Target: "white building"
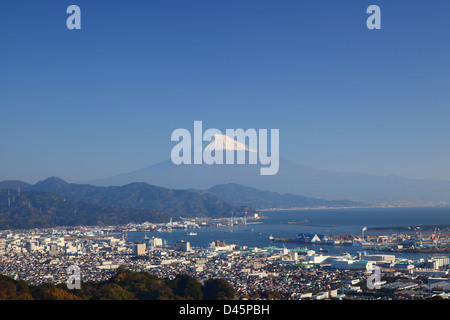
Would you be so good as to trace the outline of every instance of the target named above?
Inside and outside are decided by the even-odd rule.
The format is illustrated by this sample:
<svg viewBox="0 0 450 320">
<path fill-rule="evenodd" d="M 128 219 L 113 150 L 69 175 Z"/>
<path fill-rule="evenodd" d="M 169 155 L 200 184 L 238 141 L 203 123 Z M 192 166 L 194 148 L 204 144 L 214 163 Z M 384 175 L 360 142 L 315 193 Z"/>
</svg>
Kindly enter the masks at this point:
<svg viewBox="0 0 450 320">
<path fill-rule="evenodd" d="M 434 257 L 429 257 L 431 258 L 427 261 L 430 262 L 432 265 L 433 269 L 438 269 L 445 266 L 449 265 L 449 257 L 445 256 L 438 256 Z"/>
<path fill-rule="evenodd" d="M 0 254 L 3 254 L 5 252 L 6 248 L 6 240 L 1 238 L 0 239 Z"/>
<path fill-rule="evenodd" d="M 293 251 L 289 254 L 291 255 L 291 259 L 294 261 L 297 261 L 298 259 L 298 253 L 294 251 Z"/>
<path fill-rule="evenodd" d="M 65 254 L 76 254 L 78 251 L 78 245 L 75 244 L 71 242 L 66 242 L 65 245 Z"/>
<path fill-rule="evenodd" d="M 162 238 L 152 237 L 151 241 L 153 241 L 153 246 L 156 247 L 162 247 L 163 245 L 163 240 Z"/>
<path fill-rule="evenodd" d="M 318 264 L 326 263 L 326 261 L 331 257 L 327 255 L 308 255 L 306 256 L 305 257 L 305 263 Z"/>
<path fill-rule="evenodd" d="M 372 255 L 362 254 L 361 257 L 361 259 L 369 261 L 371 261 L 375 264 L 379 264 L 392 263 L 395 261 L 395 255 L 388 255 L 378 254 Z"/>
<path fill-rule="evenodd" d="M 312 293 L 310 292 L 308 293 L 302 293 L 299 295 L 299 299 L 307 299 L 312 298 Z"/>
<path fill-rule="evenodd" d="M 235 249 L 236 245 L 232 244 L 227 245 L 223 244 L 217 245 L 219 244 L 215 242 L 211 242 L 208 247 L 208 250 L 211 251 L 231 251 Z"/>
<path fill-rule="evenodd" d="M 146 247 L 147 246 L 143 243 L 138 243 L 140 244 L 136 244 L 133 248 L 133 254 L 137 256 L 140 256 L 145 255 Z"/>
<path fill-rule="evenodd" d="M 367 270 L 371 268 L 373 264 L 373 262 L 372 261 L 362 260 L 342 259 L 336 259 L 331 262 L 331 267 L 334 268 L 342 270 Z"/>
</svg>

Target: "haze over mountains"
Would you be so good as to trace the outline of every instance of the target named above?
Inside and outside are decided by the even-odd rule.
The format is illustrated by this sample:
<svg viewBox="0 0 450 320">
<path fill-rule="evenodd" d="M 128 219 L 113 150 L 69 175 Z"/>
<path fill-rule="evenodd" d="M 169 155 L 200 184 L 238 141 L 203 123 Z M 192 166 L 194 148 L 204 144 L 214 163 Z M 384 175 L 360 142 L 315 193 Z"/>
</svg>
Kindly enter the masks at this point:
<svg viewBox="0 0 450 320">
<path fill-rule="evenodd" d="M 52 193 L 39 191 L 26 191 L 20 192 L 3 189 L 0 192 L 0 230 L 9 229 L 20 229 L 47 228 L 59 226 L 102 225 L 119 225 L 126 224 L 130 222 L 141 223 L 146 221 L 159 222 L 167 222 L 167 214 L 160 211 L 148 209 L 143 209 L 121 208 L 113 205 L 97 204 L 73 200 L 69 200 L 61 196 Z"/>
<path fill-rule="evenodd" d="M 330 201 L 293 195 L 283 195 L 267 191 L 263 191 L 235 184 L 218 185 L 208 190 L 177 190 L 158 187 L 141 182 L 120 186 L 101 187 L 84 184 L 68 183 L 57 177 L 52 177 L 32 185 L 21 181 L 0 181 L 0 229 L 9 228 L 32 228 L 53 227 L 59 225 L 102 225 L 123 224 L 131 222 L 166 222 L 171 218 L 178 219 L 182 217 L 221 217 L 240 216 L 257 212 L 257 209 L 304 207 L 308 208 L 327 207 L 360 206 L 365 204 L 345 200 L 341 201 Z"/>
<path fill-rule="evenodd" d="M 168 188 L 183 189 L 196 189 L 205 190 L 219 184 L 227 184 L 231 183 L 284 194 L 291 194 L 330 200 L 343 199 L 373 203 L 392 203 L 409 202 L 413 203 L 450 202 L 450 181 L 426 179 L 412 179 L 395 176 L 380 176 L 357 173 L 343 173 L 303 166 L 281 157 L 278 174 L 271 176 L 260 176 L 260 165 L 241 164 L 229 165 L 186 164 L 174 165 L 170 159 L 138 170 L 88 182 L 88 183 L 99 186 L 124 185 L 133 182 L 143 182 Z M 233 143 L 224 144 L 212 142 L 206 148 L 211 147 L 213 143 L 223 149 L 236 148 Z"/>
<path fill-rule="evenodd" d="M 33 186 L 21 181 L 0 182 L 0 189 L 7 184 L 8 188 L 15 189 L 20 186 L 24 190 L 29 189 L 50 192 L 64 196 L 68 199 L 113 205 L 126 208 L 142 208 L 162 211 L 180 215 L 193 213 L 207 216 L 212 210 L 220 214 L 231 211 L 233 205 L 252 206 L 257 209 L 272 208 L 334 206 L 358 206 L 362 204 L 379 204 L 408 202 L 416 204 L 431 203 L 437 204 L 450 202 L 450 181 L 410 179 L 397 176 L 379 176 L 355 173 L 344 173 L 322 170 L 297 164 L 281 157 L 277 175 L 265 176 L 260 174 L 261 164 L 209 165 L 205 164 L 175 165 L 170 159 L 139 170 L 81 184 L 70 184 L 55 178 L 42 181 Z M 204 150 L 243 150 L 247 153 L 256 151 L 226 136 L 221 135 L 211 142 L 203 144 Z M 342 201 L 356 201 L 346 203 Z"/>
<path fill-rule="evenodd" d="M 160 211 L 169 214 L 180 216 L 229 216 L 233 212 L 245 211 L 246 208 L 234 206 L 210 194 L 201 194 L 187 190 L 176 190 L 159 187 L 140 182 L 130 184 L 122 186 L 99 187 L 86 184 L 81 184 L 69 183 L 57 177 L 52 177 L 45 180 L 40 181 L 33 185 L 13 181 L 12 183 L 8 181 L 0 182 L 0 189 L 4 189 L 8 186 L 21 184 L 22 191 L 34 191 L 47 192 L 61 196 L 68 200 L 84 201 L 88 203 L 109 205 L 123 208 L 144 209 L 148 209 Z"/>
<path fill-rule="evenodd" d="M 236 212 L 256 209 L 275 208 L 299 208 L 360 206 L 368 204 L 346 200 L 340 200 L 332 201 L 289 194 L 282 194 L 257 189 L 236 184 L 217 185 L 207 190 L 181 190 L 169 189 L 151 185 L 143 182 L 139 182 L 121 186 L 100 187 L 86 184 L 69 183 L 57 177 L 52 177 L 32 185 L 21 181 L 0 181 L 0 190 L 10 190 L 13 195 L 20 186 L 22 191 L 35 191 L 46 192 L 61 196 L 68 200 L 81 201 L 90 203 L 110 205 L 123 208 L 146 209 L 156 210 L 178 215 L 207 215 L 214 211 L 214 215 L 218 216 L 230 214 L 234 211 Z"/>
<path fill-rule="evenodd" d="M 347 200 L 326 200 L 290 194 L 282 194 L 265 190 L 264 191 L 253 188 L 231 183 L 227 184 L 217 185 L 203 192 L 208 192 L 234 205 L 248 205 L 252 207 L 260 209 L 281 208 L 309 208 L 332 207 L 348 207 L 367 206 L 370 204 Z"/>
<path fill-rule="evenodd" d="M 6 181 L 0 182 L 0 229 L 9 228 L 34 228 L 51 227 L 59 225 L 105 225 L 124 224 L 131 222 L 140 223 L 147 221 L 155 223 L 162 222 L 168 222 L 170 218 L 177 220 L 183 217 L 219 217 L 242 216 L 246 213 L 250 214 L 257 211 L 249 206 L 233 205 L 209 193 L 202 193 L 186 190 L 173 190 L 150 185 L 146 183 L 134 183 L 123 186 L 109 187 L 97 187 L 92 185 L 68 183 L 56 177 L 52 177 L 32 185 L 19 181 Z"/>
</svg>

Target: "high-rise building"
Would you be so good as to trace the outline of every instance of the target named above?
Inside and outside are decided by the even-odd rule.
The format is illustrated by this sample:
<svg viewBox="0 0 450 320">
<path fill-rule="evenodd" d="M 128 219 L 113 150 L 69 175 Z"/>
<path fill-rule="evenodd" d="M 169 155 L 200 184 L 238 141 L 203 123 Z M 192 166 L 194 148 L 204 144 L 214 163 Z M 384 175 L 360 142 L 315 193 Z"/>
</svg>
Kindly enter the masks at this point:
<svg viewBox="0 0 450 320">
<path fill-rule="evenodd" d="M 178 251 L 186 251 L 184 252 L 190 251 L 190 243 L 188 242 L 183 240 L 183 241 L 176 242 L 176 245 L 175 250 Z"/>
<path fill-rule="evenodd" d="M 0 254 L 3 254 L 5 252 L 6 246 L 6 240 L 1 238 L 0 239 Z"/>
<path fill-rule="evenodd" d="M 59 250 L 57 244 L 51 243 L 53 244 L 49 244 L 49 255 L 54 256 L 58 254 L 59 252 Z"/>
<path fill-rule="evenodd" d="M 36 250 L 39 245 L 39 243 L 35 240 L 30 240 L 32 241 L 28 241 L 26 245 L 26 248 L 28 252 L 32 252 Z"/>
<path fill-rule="evenodd" d="M 149 247 L 152 248 L 162 247 L 163 246 L 163 242 L 162 238 L 155 237 L 151 237 L 153 238 L 150 238 L 148 242 L 149 242 Z"/>
<path fill-rule="evenodd" d="M 137 256 L 140 256 L 145 255 L 146 248 L 146 244 L 144 243 L 138 243 L 137 245 L 136 243 L 133 249 L 133 253 Z"/>
</svg>

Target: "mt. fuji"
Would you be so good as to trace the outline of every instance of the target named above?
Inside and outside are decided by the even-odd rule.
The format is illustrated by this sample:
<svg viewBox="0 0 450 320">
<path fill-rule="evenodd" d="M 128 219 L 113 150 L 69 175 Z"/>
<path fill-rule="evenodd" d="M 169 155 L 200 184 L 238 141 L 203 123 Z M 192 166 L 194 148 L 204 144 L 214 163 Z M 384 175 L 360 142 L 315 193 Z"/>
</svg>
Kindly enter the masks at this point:
<svg viewBox="0 0 450 320">
<path fill-rule="evenodd" d="M 279 158 L 279 172 L 271 176 L 259 175 L 260 165 L 243 164 L 225 165 L 189 164 L 174 165 L 170 159 L 141 169 L 107 178 L 87 182 L 87 183 L 100 186 L 123 185 L 134 182 L 146 182 L 150 184 L 173 189 L 196 189 L 205 190 L 219 184 L 233 183 L 283 194 L 293 194 L 330 200 L 340 200 L 344 199 L 374 203 L 432 203 L 450 202 L 450 181 L 413 179 L 396 176 L 379 176 L 357 173 L 342 173 L 300 165 L 284 158 Z M 225 135 L 217 135 L 214 140 L 203 145 L 204 150 L 245 150 L 246 158 L 252 152 L 256 151 Z"/>
<path fill-rule="evenodd" d="M 222 134 L 215 134 L 214 136 L 214 140 L 210 142 L 206 142 L 202 145 L 204 146 L 203 150 L 211 151 L 215 150 L 218 151 L 222 150 L 223 151 L 231 150 L 229 151 L 237 151 L 241 150 L 251 152 L 256 152 L 258 151 L 254 149 L 231 138 L 226 135 Z"/>
</svg>

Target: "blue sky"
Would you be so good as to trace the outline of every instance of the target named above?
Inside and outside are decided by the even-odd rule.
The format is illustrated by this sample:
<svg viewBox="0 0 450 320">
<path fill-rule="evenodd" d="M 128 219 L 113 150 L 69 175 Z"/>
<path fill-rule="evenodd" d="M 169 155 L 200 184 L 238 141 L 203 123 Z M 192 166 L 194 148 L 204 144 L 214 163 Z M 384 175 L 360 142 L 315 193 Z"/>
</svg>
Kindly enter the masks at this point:
<svg viewBox="0 0 450 320">
<path fill-rule="evenodd" d="M 422 178 L 450 179 L 450 23 L 450 3 L 446 0 L 421 1 L 347 0 L 338 1 L 262 0 L 122 1 L 2 0 L 0 7 L 0 180 L 17 179 L 33 182 L 55 175 L 70 181 L 87 181 L 134 170 L 168 159 L 174 143 L 170 141 L 171 132 L 179 127 L 192 130 L 194 120 L 202 120 L 205 128 L 231 128 L 280 129 L 280 155 L 301 164 L 329 170 Z M 66 8 L 72 4 L 80 5 L 82 13 L 82 30 L 66 29 Z M 371 3 L 381 6 L 382 30 L 366 29 L 366 9 Z"/>
</svg>

